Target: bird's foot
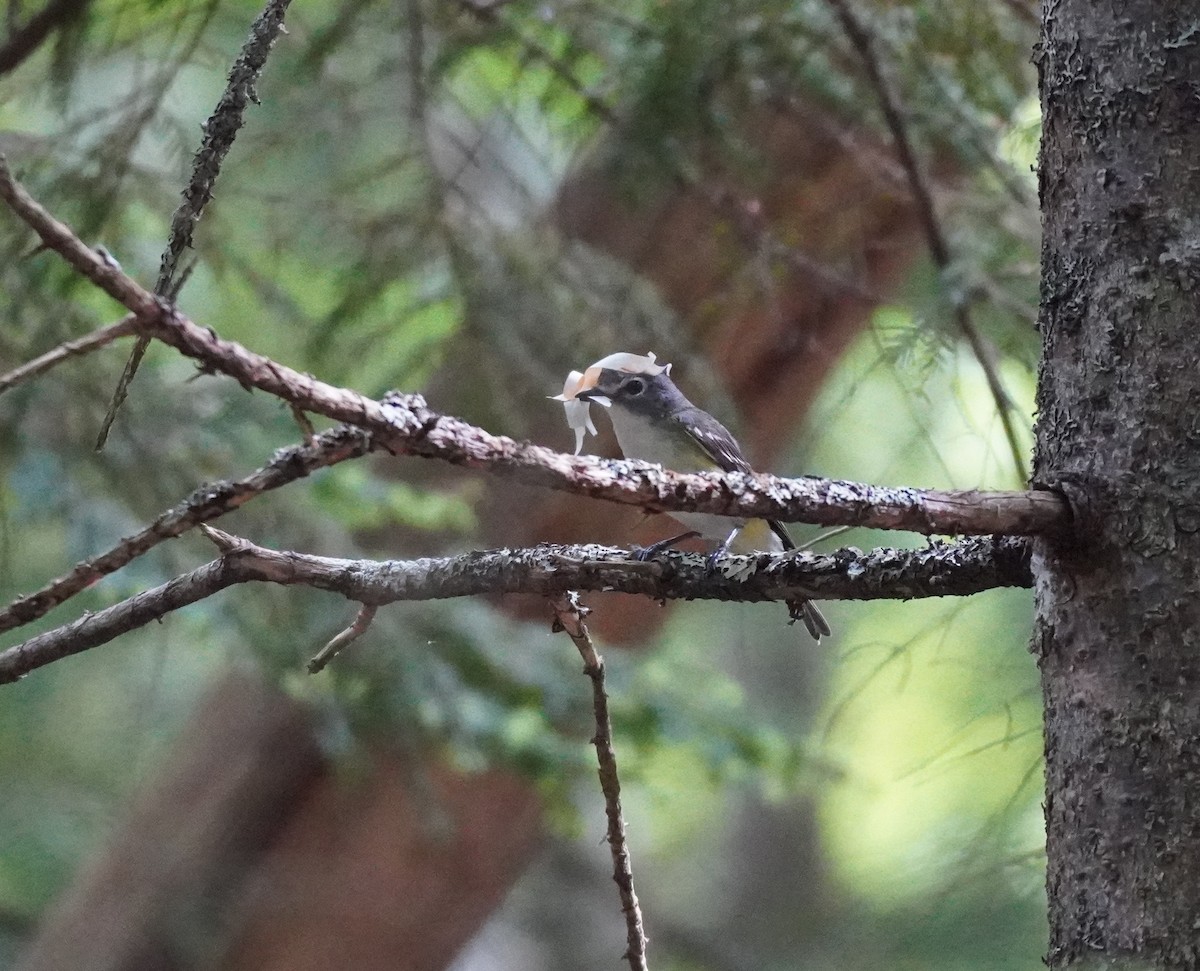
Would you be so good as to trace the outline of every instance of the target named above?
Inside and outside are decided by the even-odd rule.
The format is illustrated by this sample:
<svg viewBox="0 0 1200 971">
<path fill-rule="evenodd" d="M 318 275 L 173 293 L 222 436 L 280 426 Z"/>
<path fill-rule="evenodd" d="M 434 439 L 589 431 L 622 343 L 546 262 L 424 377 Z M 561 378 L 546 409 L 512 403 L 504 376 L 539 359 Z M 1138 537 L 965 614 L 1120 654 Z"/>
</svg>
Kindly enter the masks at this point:
<svg viewBox="0 0 1200 971">
<path fill-rule="evenodd" d="M 728 553 L 728 545 L 723 543 L 708 553 L 705 559 L 706 570 L 710 573 L 716 571 L 717 562 Z"/>
<path fill-rule="evenodd" d="M 698 531 L 690 530 L 677 535 L 654 543 L 646 547 L 639 547 L 634 549 L 633 558 L 641 563 L 649 560 L 658 554 L 672 548 L 679 543 L 685 540 L 698 537 L 701 535 Z"/>
</svg>

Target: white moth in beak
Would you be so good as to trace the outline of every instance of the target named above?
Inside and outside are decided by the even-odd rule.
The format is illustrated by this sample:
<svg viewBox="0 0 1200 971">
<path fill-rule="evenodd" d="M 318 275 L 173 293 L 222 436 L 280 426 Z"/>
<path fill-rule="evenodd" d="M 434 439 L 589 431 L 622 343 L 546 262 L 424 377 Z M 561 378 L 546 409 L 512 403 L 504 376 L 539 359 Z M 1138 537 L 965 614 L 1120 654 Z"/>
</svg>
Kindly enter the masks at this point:
<svg viewBox="0 0 1200 971">
<path fill-rule="evenodd" d="M 566 380 L 561 394 L 548 397 L 563 402 L 568 427 L 574 431 L 576 440 L 575 454 L 580 454 L 587 432 L 595 436 L 597 432 L 590 414 L 590 404 L 594 402 L 605 407 L 611 407 L 611 400 L 601 395 L 580 400 L 578 395 L 594 388 L 600 376 L 600 372 L 605 369 L 656 376 L 664 372 L 669 372 L 671 364 L 659 365 L 655 363 L 655 354 L 638 355 L 619 351 L 593 363 L 583 372 L 571 371 Z"/>
</svg>

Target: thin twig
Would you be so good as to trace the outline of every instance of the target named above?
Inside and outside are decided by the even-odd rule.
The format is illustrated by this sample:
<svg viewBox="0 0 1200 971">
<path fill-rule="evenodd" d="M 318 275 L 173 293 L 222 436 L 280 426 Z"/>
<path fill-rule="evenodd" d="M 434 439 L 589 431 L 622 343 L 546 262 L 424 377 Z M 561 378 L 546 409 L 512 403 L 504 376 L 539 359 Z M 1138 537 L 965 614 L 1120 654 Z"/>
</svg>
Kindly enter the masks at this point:
<svg viewBox="0 0 1200 971">
<path fill-rule="evenodd" d="M 312 444 L 316 438 L 316 432 L 312 422 L 302 408 L 292 402 L 289 406 L 293 417 L 303 436 L 307 444 Z"/>
<path fill-rule="evenodd" d="M 951 266 L 951 253 L 938 217 L 930 185 L 913 148 L 899 95 L 886 81 L 869 31 L 852 10 L 847 0 L 828 0 L 849 40 L 861 59 L 868 81 L 874 90 L 915 201 L 918 215 L 931 256 L 939 271 L 943 273 Z M 1024 450 L 1020 445 L 1013 416 L 1017 407 L 1005 389 L 990 345 L 977 328 L 967 305 L 955 300 L 953 311 L 954 319 L 983 373 L 1001 421 L 1019 481 L 1028 481 L 1028 474 Z"/>
<path fill-rule="evenodd" d="M 646 956 L 647 939 L 640 906 L 634 886 L 630 857 L 620 799 L 620 787 L 605 685 L 605 668 L 602 656 L 596 651 L 584 619 L 589 610 L 580 603 L 577 593 L 568 592 L 550 601 L 555 614 L 555 629 L 565 631 L 574 643 L 584 662 L 584 672 L 591 681 L 596 728 L 592 741 L 597 755 L 600 782 L 605 801 L 607 824 L 607 837 L 614 866 L 613 879 L 617 883 L 627 930 L 627 949 L 623 957 L 629 962 L 631 971 L 645 971 L 648 967 Z"/>
<path fill-rule="evenodd" d="M 709 599 L 745 602 L 784 601 L 801 597 L 832 599 L 907 599 L 971 594 L 1000 587 L 1030 587 L 1029 543 L 1019 539 L 986 537 L 918 549 L 841 550 L 826 555 L 790 553 L 722 557 L 711 569 L 702 556 L 676 552 L 661 554 L 651 563 L 639 562 L 626 550 L 600 546 L 541 546 L 525 550 L 496 550 L 446 558 L 380 562 L 340 559 L 269 550 L 210 528 L 207 533 L 223 554 L 218 560 L 123 602 L 37 636 L 0 653 L 0 683 L 12 681 L 37 668 L 97 646 L 235 584 L 263 582 L 328 590 L 357 603 L 373 605 L 515 592 L 556 598 L 569 590 L 615 591 L 663 599 Z"/>
<path fill-rule="evenodd" d="M 824 532 L 803 543 L 796 546 L 797 550 L 806 551 L 812 549 L 827 541 L 852 530 L 855 527 L 849 526 L 839 526 Z"/>
<path fill-rule="evenodd" d="M 1062 495 L 1046 490 L 1011 492 L 946 491 L 892 488 L 811 478 L 785 479 L 750 473 L 677 473 L 644 462 L 606 460 L 588 456 L 574 456 L 500 436 L 429 408 L 422 396 L 393 393 L 378 401 L 320 381 L 220 337 L 193 322 L 81 242 L 68 227 L 52 217 L 14 180 L 0 155 L 0 198 L 70 265 L 135 314 L 138 328 L 210 368 L 310 412 L 371 431 L 378 447 L 480 469 L 535 485 L 638 506 L 652 512 L 693 511 L 742 518 L 767 518 L 829 526 L 846 525 L 911 530 L 927 534 L 992 534 L 1030 535 L 1065 530 L 1071 527 L 1071 512 Z"/>
<path fill-rule="evenodd" d="M 284 14 L 292 0 L 268 0 L 264 9 L 252 25 L 249 36 L 231 69 L 225 90 L 215 109 L 203 126 L 204 138 L 194 157 L 192 175 L 182 194 L 183 198 L 172 217 L 168 242 L 162 255 L 155 293 L 173 299 L 177 293 L 174 281 L 180 257 L 192 245 L 193 231 L 212 195 L 223 162 L 244 122 L 245 109 L 250 102 L 258 103 L 256 88 L 268 56 L 283 26 Z M 97 438 L 95 449 L 102 450 L 117 413 L 127 396 L 128 390 L 149 345 L 150 336 L 140 335 L 122 373 Z"/>
<path fill-rule="evenodd" d="M 203 486 L 182 502 L 163 513 L 148 526 L 103 554 L 81 562 L 64 575 L 35 592 L 18 598 L 0 611 L 0 632 L 18 627 L 37 619 L 102 578 L 116 571 L 164 541 L 181 535 L 200 524 L 211 521 L 239 508 L 257 496 L 306 476 L 316 470 L 364 455 L 373 448 L 370 436 L 358 429 L 348 426 L 339 426 L 320 435 L 312 443 L 279 450 L 269 463 L 240 480 L 219 482 Z"/>
<path fill-rule="evenodd" d="M 84 14 L 90 0 L 52 0 L 23 26 L 10 33 L 0 49 L 0 76 L 9 73 L 35 53 L 55 29 L 61 29 Z"/>
<path fill-rule="evenodd" d="M 318 674 L 342 650 L 365 633 L 373 620 L 378 608 L 376 605 L 362 604 L 352 623 L 329 641 L 308 663 L 309 674 Z"/>
<path fill-rule="evenodd" d="M 105 346 L 115 340 L 136 333 L 135 319 L 131 314 L 120 320 L 83 336 L 66 341 L 38 357 L 0 376 L 0 394 L 25 381 L 44 373 L 60 363 L 72 357 L 85 355 Z"/>
</svg>

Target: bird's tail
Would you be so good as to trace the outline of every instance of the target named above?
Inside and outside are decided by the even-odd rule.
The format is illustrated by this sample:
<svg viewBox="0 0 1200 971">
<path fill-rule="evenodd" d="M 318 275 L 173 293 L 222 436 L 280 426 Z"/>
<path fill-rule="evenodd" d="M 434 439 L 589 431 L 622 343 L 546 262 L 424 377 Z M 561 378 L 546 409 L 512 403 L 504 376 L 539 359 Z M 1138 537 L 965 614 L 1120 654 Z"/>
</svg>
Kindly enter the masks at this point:
<svg viewBox="0 0 1200 971">
<path fill-rule="evenodd" d="M 796 599 L 787 601 L 791 624 L 801 620 L 810 634 L 818 643 L 823 636 L 831 636 L 831 628 L 821 611 L 808 599 Z M 795 549 L 795 543 L 782 522 L 771 520 L 766 522 L 785 550 Z"/>
<path fill-rule="evenodd" d="M 796 599 L 787 602 L 791 622 L 802 621 L 812 637 L 819 643 L 823 636 L 831 636 L 831 630 L 825 617 L 815 604 L 806 599 Z"/>
</svg>

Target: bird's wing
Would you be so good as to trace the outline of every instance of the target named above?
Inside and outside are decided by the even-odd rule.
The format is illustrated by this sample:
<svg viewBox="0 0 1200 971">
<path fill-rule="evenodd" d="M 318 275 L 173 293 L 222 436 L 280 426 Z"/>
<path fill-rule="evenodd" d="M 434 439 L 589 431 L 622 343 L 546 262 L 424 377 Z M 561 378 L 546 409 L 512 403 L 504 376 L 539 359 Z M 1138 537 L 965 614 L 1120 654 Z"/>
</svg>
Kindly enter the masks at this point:
<svg viewBox="0 0 1200 971">
<path fill-rule="evenodd" d="M 767 520 L 768 525 L 773 533 L 779 538 L 783 546 L 784 550 L 794 549 L 796 545 L 785 525 L 781 522 L 777 520 Z"/>
<path fill-rule="evenodd" d="M 677 413 L 671 418 L 687 428 L 692 437 L 701 447 L 713 462 L 723 471 L 730 472 L 734 471 L 749 472 L 753 471 L 732 434 L 718 421 L 706 412 L 696 408 L 690 408 Z"/>
<path fill-rule="evenodd" d="M 752 468 L 744 456 L 739 445 L 728 429 L 706 412 L 696 409 L 689 409 L 672 416 L 676 421 L 685 424 L 692 436 L 722 471 L 753 472 Z M 780 540 L 784 549 L 793 549 L 796 545 L 783 523 L 776 520 L 767 520 L 770 529 Z"/>
</svg>

